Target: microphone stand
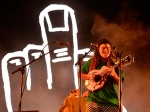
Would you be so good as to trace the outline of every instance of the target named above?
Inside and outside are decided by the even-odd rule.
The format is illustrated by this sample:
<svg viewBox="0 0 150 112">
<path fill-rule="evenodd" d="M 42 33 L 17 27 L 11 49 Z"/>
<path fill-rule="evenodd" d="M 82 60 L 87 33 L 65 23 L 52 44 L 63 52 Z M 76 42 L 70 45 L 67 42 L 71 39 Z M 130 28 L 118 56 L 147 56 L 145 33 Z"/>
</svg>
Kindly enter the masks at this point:
<svg viewBox="0 0 150 112">
<path fill-rule="evenodd" d="M 43 57 L 49 53 L 55 50 L 56 49 L 60 48 L 61 46 L 61 44 L 58 44 L 60 45 L 56 48 L 50 51 L 43 55 L 42 55 L 38 58 L 33 60 L 27 64 L 22 66 L 16 70 L 11 73 L 13 74 L 19 71 L 21 72 L 21 83 L 20 81 L 21 85 L 21 88 L 20 93 L 21 91 L 20 96 L 20 100 L 18 108 L 18 111 L 21 112 L 21 106 L 23 93 L 24 87 L 23 89 L 23 84 L 24 80 L 23 79 L 23 75 L 25 72 L 25 70 L 24 70 L 26 66 L 27 66 L 34 62 Z"/>
<path fill-rule="evenodd" d="M 79 92 L 80 90 L 79 95 L 79 110 L 77 111 L 82 112 L 81 98 L 82 96 L 82 85 L 81 87 L 82 82 L 81 78 L 82 70 L 81 72 L 82 64 L 83 60 L 87 55 L 88 54 L 92 51 L 92 47 L 90 47 L 90 49 L 87 53 L 85 52 L 84 56 L 80 58 L 79 59 L 76 63 L 75 66 L 78 65 L 79 67 L 79 72 L 80 70 L 79 75 Z"/>
<path fill-rule="evenodd" d="M 121 58 L 122 52 L 117 52 L 116 57 L 118 57 L 119 64 L 118 69 L 119 67 L 119 79 L 120 77 L 119 84 L 119 112 L 123 111 L 122 110 L 122 72 L 121 74 L 122 70 L 121 63 Z"/>
<path fill-rule="evenodd" d="M 18 111 L 21 112 L 21 102 L 23 94 L 23 89 L 24 91 L 23 85 L 24 79 L 23 79 L 25 71 L 22 67 L 20 70 L 21 74 L 20 82 L 21 86 L 20 93 L 20 100 L 18 108 Z"/>
</svg>

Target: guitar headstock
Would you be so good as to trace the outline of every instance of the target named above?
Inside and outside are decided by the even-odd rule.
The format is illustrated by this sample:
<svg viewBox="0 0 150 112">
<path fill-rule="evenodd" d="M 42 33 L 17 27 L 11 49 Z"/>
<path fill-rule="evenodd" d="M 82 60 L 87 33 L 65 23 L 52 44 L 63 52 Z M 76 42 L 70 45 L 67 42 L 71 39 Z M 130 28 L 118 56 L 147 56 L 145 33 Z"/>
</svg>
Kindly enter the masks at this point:
<svg viewBox="0 0 150 112">
<path fill-rule="evenodd" d="M 130 55 L 127 56 L 122 59 L 121 58 L 121 62 L 122 66 L 125 66 L 129 65 L 134 62 L 134 57 Z"/>
</svg>

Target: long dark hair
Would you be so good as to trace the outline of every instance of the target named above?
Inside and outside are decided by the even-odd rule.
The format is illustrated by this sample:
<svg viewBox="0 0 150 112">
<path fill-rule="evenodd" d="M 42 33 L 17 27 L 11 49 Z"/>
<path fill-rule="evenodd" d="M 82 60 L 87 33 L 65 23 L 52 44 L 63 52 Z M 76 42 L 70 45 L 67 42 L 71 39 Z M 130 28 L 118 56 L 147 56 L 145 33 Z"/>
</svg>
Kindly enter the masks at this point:
<svg viewBox="0 0 150 112">
<path fill-rule="evenodd" d="M 107 59 L 107 65 L 109 66 L 111 62 L 111 58 L 113 57 L 112 49 L 112 45 L 110 41 L 104 38 L 105 39 L 101 39 L 96 43 L 98 44 L 98 48 L 95 50 L 94 55 L 91 59 L 91 62 L 89 67 L 89 71 L 90 71 L 97 68 L 97 67 L 100 62 L 100 60 L 101 62 L 103 58 L 101 56 L 99 52 L 99 46 L 102 44 L 109 44 L 111 47 L 111 51 L 110 55 Z"/>
</svg>

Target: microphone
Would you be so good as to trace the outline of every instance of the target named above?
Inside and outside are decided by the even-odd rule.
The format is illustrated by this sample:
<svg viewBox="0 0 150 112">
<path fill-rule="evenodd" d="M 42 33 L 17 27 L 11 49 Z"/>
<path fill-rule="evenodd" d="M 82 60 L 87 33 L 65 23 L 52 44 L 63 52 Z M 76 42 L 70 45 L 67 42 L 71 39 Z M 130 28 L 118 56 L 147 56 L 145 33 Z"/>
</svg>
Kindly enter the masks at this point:
<svg viewBox="0 0 150 112">
<path fill-rule="evenodd" d="M 116 58 L 121 56 L 119 55 L 123 53 L 122 52 L 118 52 L 117 47 L 115 46 L 113 47 L 112 48 L 113 53 Z"/>
<path fill-rule="evenodd" d="M 117 53 L 117 47 L 115 46 L 113 46 L 112 49 L 115 54 Z"/>
<path fill-rule="evenodd" d="M 90 43 L 90 46 L 96 48 L 98 48 L 98 45 L 93 43 Z"/>
<path fill-rule="evenodd" d="M 52 42 L 60 45 L 63 45 L 70 46 L 70 43 L 68 42 Z"/>
</svg>

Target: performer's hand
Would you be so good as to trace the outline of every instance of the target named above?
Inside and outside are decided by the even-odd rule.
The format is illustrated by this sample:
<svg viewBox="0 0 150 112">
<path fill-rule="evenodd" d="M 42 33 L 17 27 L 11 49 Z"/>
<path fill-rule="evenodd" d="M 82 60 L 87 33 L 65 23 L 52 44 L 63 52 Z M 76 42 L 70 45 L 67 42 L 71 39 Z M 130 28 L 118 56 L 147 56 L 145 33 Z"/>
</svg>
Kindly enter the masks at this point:
<svg viewBox="0 0 150 112">
<path fill-rule="evenodd" d="M 107 79 L 108 73 L 107 73 L 103 76 L 103 80 L 106 81 L 107 81 Z"/>
<path fill-rule="evenodd" d="M 119 84 L 119 78 L 114 69 L 115 68 L 110 68 L 111 72 L 110 70 L 110 76 L 112 76 L 114 80 L 114 81 L 118 86 Z"/>
<path fill-rule="evenodd" d="M 104 65 L 101 69 L 101 70 L 103 73 L 104 74 L 111 72 L 111 69 L 109 67 L 105 66 Z"/>
<path fill-rule="evenodd" d="M 90 72 L 88 73 L 89 79 L 90 80 L 94 80 L 96 74 L 93 73 L 95 72 Z"/>
<path fill-rule="evenodd" d="M 110 68 L 110 73 L 109 71 L 110 75 L 110 76 L 115 77 L 117 75 L 114 68 Z"/>
</svg>

